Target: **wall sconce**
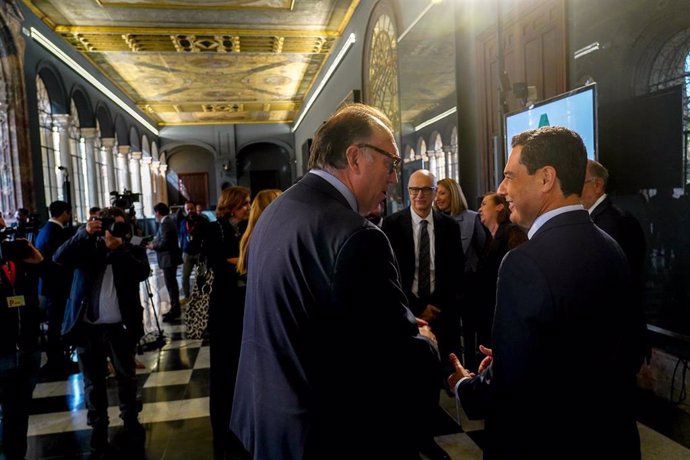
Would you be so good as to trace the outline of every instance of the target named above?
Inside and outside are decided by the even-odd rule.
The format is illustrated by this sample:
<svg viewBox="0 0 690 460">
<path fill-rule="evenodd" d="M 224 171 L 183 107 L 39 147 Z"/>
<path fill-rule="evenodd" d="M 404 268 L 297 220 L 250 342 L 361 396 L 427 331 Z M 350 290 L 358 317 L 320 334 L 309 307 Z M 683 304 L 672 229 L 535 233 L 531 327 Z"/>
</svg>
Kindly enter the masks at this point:
<svg viewBox="0 0 690 460">
<path fill-rule="evenodd" d="M 233 169 L 233 165 L 231 161 L 229 160 L 222 165 L 223 170 L 227 173 L 229 174 L 232 173 Z"/>
</svg>

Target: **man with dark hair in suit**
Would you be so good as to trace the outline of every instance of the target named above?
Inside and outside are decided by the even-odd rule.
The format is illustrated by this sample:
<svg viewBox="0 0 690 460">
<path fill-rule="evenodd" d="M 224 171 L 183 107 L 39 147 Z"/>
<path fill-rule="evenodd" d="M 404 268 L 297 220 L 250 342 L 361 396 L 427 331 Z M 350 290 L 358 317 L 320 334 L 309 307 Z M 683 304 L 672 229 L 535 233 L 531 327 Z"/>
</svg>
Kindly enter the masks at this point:
<svg viewBox="0 0 690 460">
<path fill-rule="evenodd" d="M 460 343 L 461 331 L 460 326 L 459 291 L 464 271 L 464 256 L 459 224 L 452 218 L 432 209 L 436 191 L 436 178 L 427 170 L 417 170 L 410 177 L 408 183 L 411 206 L 385 218 L 382 227 L 390 241 L 400 267 L 402 287 L 414 315 L 428 322 L 437 337 L 441 356 L 444 360 L 451 353 L 459 354 L 461 350 Z M 426 423 L 420 436 L 420 451 L 433 460 L 450 458 L 433 439 L 433 423 Z M 429 392 L 427 420 L 431 420 L 437 414 L 441 379 L 439 377 L 434 391 Z"/>
<path fill-rule="evenodd" d="M 58 200 L 51 203 L 49 207 L 50 220 L 39 230 L 35 244 L 43 256 L 44 260 L 41 273 L 40 292 L 42 306 L 46 311 L 48 319 L 48 328 L 46 349 L 47 361 L 42 371 L 47 378 L 61 378 L 66 375 L 78 372 L 78 365 L 69 359 L 69 349 L 61 342 L 60 333 L 64 312 L 72 277 L 71 271 L 54 262 L 53 257 L 55 251 L 70 237 L 66 228 L 71 218 L 71 205 L 67 202 Z"/>
<path fill-rule="evenodd" d="M 505 196 L 520 226 L 529 229 L 529 240 L 507 254 L 500 267 L 493 335 L 493 362 L 481 375 L 473 377 L 455 360 L 457 372 L 449 378 L 461 400 L 469 398 L 483 403 L 483 409 L 469 403 L 470 412 L 486 414 L 485 459 L 525 458 L 546 459 L 616 458 L 640 459 L 640 449 L 633 404 L 635 377 L 643 358 L 640 345 L 645 327 L 639 322 L 638 303 L 634 302 L 630 273 L 625 254 L 612 238 L 595 226 L 580 201 L 586 170 L 586 150 L 579 135 L 563 127 L 545 127 L 519 134 L 513 138 L 511 152 L 498 193 Z"/>
<path fill-rule="evenodd" d="M 182 262 L 180 249 L 178 243 L 178 236 L 176 224 L 170 213 L 169 206 L 161 202 L 154 205 L 154 212 L 156 221 L 160 223 L 154 239 L 146 248 L 153 249 L 156 253 L 158 264 L 163 273 L 165 285 L 170 298 L 171 309 L 163 316 L 163 320 L 167 322 L 173 321 L 179 318 L 181 313 L 179 294 L 179 288 L 177 280 L 177 266 Z"/>
<path fill-rule="evenodd" d="M 400 159 L 389 119 L 378 110 L 358 103 L 340 110 L 319 128 L 312 146 L 309 173 L 266 208 L 253 231 L 248 261 L 248 275 L 243 337 L 231 423 L 232 429 L 255 460 L 290 459 L 417 458 L 413 422 L 418 413 L 415 385 L 439 362 L 428 325 L 419 325 L 407 307 L 394 255 L 384 232 L 363 217 L 385 198 L 388 185 L 397 182 L 397 169 Z M 389 377 L 399 369 L 403 377 L 390 386 Z"/>
</svg>

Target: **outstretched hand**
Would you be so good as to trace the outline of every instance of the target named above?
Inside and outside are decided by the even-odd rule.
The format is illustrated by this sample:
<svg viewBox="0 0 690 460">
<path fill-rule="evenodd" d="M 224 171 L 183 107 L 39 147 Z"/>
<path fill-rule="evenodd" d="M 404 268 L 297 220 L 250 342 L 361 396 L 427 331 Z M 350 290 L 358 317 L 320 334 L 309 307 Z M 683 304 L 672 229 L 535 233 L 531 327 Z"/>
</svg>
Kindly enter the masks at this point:
<svg viewBox="0 0 690 460">
<path fill-rule="evenodd" d="M 455 370 L 454 373 L 449 376 L 447 380 L 450 389 L 454 390 L 457 384 L 461 379 L 466 377 L 470 378 L 474 376 L 474 374 L 465 369 L 460 362 L 457 356 L 453 352 L 449 356 L 449 360 Z"/>
<path fill-rule="evenodd" d="M 480 364 L 478 369 L 478 373 L 482 373 L 491 363 L 493 359 L 492 349 L 480 345 L 479 348 L 480 352 L 485 355 Z"/>
</svg>

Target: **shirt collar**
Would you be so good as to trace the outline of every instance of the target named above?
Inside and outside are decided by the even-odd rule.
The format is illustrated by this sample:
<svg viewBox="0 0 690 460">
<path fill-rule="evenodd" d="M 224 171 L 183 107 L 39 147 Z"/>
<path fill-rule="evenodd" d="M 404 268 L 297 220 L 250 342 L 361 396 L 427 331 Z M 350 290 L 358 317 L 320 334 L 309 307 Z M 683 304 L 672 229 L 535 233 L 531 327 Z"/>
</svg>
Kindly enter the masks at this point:
<svg viewBox="0 0 690 460">
<path fill-rule="evenodd" d="M 325 180 L 331 185 L 337 189 L 343 196 L 351 207 L 353 211 L 358 212 L 358 205 L 355 197 L 351 190 L 339 179 L 328 171 L 320 169 L 312 169 L 308 172 L 318 176 Z"/>
<path fill-rule="evenodd" d="M 528 234 L 528 238 L 531 239 L 536 232 L 547 222 L 551 219 L 561 214 L 568 212 L 582 210 L 584 209 L 580 203 L 575 205 L 569 205 L 554 209 L 544 213 L 537 217 L 529 230 Z"/>
<path fill-rule="evenodd" d="M 607 194 L 602 194 L 604 195 L 600 196 L 588 210 L 590 216 L 595 209 L 595 208 L 605 200 L 607 196 Z"/>
<path fill-rule="evenodd" d="M 420 217 L 410 206 L 410 212 L 412 217 L 412 221 L 414 225 L 419 225 L 422 220 L 426 220 L 430 225 L 433 225 L 433 211 L 430 211 L 428 215 L 424 218 Z"/>
<path fill-rule="evenodd" d="M 64 227 L 63 223 L 56 219 L 52 217 L 48 219 L 50 220 L 49 221 L 54 223 L 58 225 L 62 228 L 64 228 Z"/>
</svg>

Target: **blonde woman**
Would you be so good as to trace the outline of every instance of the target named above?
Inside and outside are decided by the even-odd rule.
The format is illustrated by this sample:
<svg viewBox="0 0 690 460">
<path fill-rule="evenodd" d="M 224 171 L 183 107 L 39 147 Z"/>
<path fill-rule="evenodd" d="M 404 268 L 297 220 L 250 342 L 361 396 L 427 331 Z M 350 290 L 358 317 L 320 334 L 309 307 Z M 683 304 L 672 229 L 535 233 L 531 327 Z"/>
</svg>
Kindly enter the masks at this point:
<svg viewBox="0 0 690 460">
<path fill-rule="evenodd" d="M 451 178 L 445 178 L 438 181 L 436 197 L 434 203 L 434 207 L 438 210 L 454 218 L 460 225 L 463 250 L 465 257 L 465 272 L 476 272 L 478 264 L 479 258 L 483 251 L 487 242 L 487 235 L 478 217 L 478 213 L 469 209 L 465 196 L 459 183 Z"/>
<path fill-rule="evenodd" d="M 278 189 L 267 189 L 259 192 L 254 199 L 250 211 L 247 227 L 241 239 L 237 267 L 237 271 L 241 276 L 247 274 L 247 258 L 250 236 L 256 223 L 266 207 L 283 192 Z"/>
</svg>

